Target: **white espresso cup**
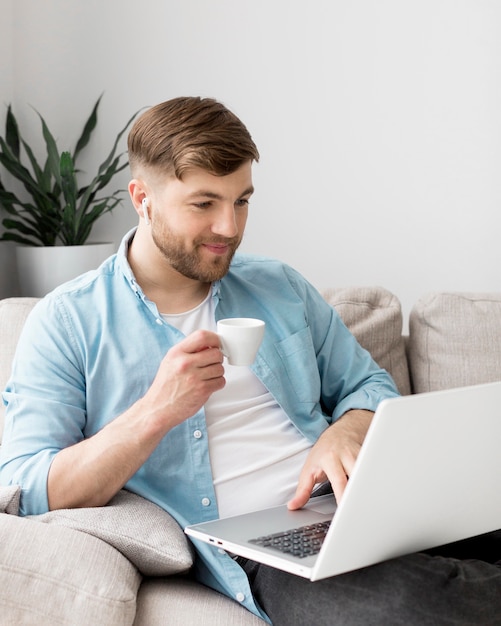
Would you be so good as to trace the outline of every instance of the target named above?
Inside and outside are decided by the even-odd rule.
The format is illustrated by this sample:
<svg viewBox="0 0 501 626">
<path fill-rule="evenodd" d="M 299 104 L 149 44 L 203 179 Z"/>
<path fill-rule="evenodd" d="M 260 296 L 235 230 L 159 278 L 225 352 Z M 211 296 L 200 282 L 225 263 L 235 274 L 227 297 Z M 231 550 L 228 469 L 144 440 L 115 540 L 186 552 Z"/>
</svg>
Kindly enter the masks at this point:
<svg viewBox="0 0 501 626">
<path fill-rule="evenodd" d="M 228 318 L 217 321 L 217 333 L 220 339 L 222 352 L 227 359 L 230 365 L 246 366 L 251 365 L 254 361 L 258 350 L 263 338 L 265 329 L 265 322 L 261 320 L 252 318 Z"/>
</svg>

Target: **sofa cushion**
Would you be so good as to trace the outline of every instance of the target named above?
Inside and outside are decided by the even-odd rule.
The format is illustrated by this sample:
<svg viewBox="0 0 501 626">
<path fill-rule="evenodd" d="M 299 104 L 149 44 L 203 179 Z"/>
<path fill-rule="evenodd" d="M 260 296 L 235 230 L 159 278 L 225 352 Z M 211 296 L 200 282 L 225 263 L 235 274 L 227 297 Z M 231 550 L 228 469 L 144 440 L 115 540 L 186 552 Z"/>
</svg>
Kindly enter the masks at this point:
<svg viewBox="0 0 501 626">
<path fill-rule="evenodd" d="M 177 522 L 163 509 L 151 502 L 123 489 L 110 502 L 107 506 L 101 507 L 56 510 L 29 518 L 48 524 L 68 527 L 98 537 L 118 550 L 134 564 L 142 574 L 152 576 L 169 575 L 187 571 L 193 563 L 193 555 L 191 545 Z"/>
<path fill-rule="evenodd" d="M 432 292 L 420 298 L 411 311 L 409 321 L 409 350 L 408 355 L 413 391 L 417 393 L 496 381 L 501 379 L 501 293 Z"/>
<path fill-rule="evenodd" d="M 346 325 L 365 349 L 369 351 L 379 366 L 387 370 L 392 376 L 401 394 L 410 394 L 410 383 L 406 358 L 404 340 L 402 336 L 402 314 L 400 302 L 392 293 L 381 287 L 345 287 L 323 290 L 322 295 L 338 312 Z"/>
<path fill-rule="evenodd" d="M 83 626 L 94 625 L 123 625 L 132 624 L 135 616 L 137 592 L 141 581 L 141 576 L 133 565 L 118 551 L 95 537 L 59 526 L 43 524 L 33 520 L 0 513 L 0 623 L 7 625 L 38 625 L 42 624 Z"/>
<path fill-rule="evenodd" d="M 187 578 L 174 578 L 172 579 L 145 579 L 140 589 L 137 600 L 137 610 L 134 626 L 182 626 L 189 624 L 208 626 L 265 626 L 265 622 L 231 599 L 215 591 L 209 589 Z"/>
<path fill-rule="evenodd" d="M 0 300 L 0 393 L 4 389 L 11 372 L 11 365 L 18 339 L 26 318 L 31 310 L 38 300 L 37 298 L 8 298 Z M 4 419 L 4 409 L 3 402 L 0 401 L 0 443 L 2 438 Z"/>
</svg>

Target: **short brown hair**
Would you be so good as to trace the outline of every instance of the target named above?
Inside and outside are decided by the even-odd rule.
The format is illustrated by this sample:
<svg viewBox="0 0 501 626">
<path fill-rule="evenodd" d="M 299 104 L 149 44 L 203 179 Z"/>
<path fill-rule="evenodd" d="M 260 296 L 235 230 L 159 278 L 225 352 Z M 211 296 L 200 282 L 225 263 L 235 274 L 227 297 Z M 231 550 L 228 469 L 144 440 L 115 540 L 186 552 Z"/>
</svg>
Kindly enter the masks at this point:
<svg viewBox="0 0 501 626">
<path fill-rule="evenodd" d="M 133 174 L 140 167 L 151 167 L 164 174 L 174 174 L 179 180 L 187 170 L 194 167 L 199 167 L 215 175 L 226 175 L 232 173 L 249 160 L 259 161 L 259 153 L 247 129 L 240 119 L 222 104 L 212 98 L 188 97 L 179 97 L 154 106 L 139 117 L 134 124 L 128 136 L 129 163 Z"/>
</svg>

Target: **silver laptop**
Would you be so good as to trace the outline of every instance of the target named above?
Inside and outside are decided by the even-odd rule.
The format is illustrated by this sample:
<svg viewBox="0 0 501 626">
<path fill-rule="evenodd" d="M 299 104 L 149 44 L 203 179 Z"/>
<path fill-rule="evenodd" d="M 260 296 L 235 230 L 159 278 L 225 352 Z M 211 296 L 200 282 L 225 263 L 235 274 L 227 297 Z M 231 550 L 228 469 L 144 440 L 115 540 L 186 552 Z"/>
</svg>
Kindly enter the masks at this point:
<svg viewBox="0 0 501 626">
<path fill-rule="evenodd" d="M 316 496 L 300 511 L 288 511 L 286 505 L 190 526 L 184 530 L 188 535 L 233 553 L 315 581 L 417 551 L 434 547 L 501 528 L 501 382 L 498 382 L 385 400 L 379 406 L 370 427 L 341 502 L 337 508 L 333 495 Z"/>
</svg>

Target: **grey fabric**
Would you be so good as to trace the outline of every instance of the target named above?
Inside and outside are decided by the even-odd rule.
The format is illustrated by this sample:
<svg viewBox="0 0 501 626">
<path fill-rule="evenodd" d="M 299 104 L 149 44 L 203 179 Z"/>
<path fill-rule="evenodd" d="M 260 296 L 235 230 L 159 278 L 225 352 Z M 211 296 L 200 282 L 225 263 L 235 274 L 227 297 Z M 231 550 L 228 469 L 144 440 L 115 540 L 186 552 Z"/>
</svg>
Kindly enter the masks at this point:
<svg viewBox="0 0 501 626">
<path fill-rule="evenodd" d="M 379 366 L 387 370 L 392 376 L 401 394 L 405 395 L 410 393 L 410 384 L 404 342 L 402 335 L 402 314 L 400 302 L 392 293 L 381 287 L 344 287 L 346 288 L 327 289 L 323 291 L 322 295 L 338 312 L 346 325 L 365 349 L 369 351 Z"/>
<path fill-rule="evenodd" d="M 0 301 L 0 391 L 3 391 L 11 371 L 11 365 L 18 338 L 27 316 L 38 300 L 35 298 L 7 298 Z M 2 438 L 4 418 L 4 406 L 0 400 L 0 443 Z"/>
<path fill-rule="evenodd" d="M 137 610 L 134 626 L 184 626 L 188 624 L 208 626 L 263 626 L 267 623 L 241 607 L 238 603 L 187 578 L 176 578 L 174 579 L 146 579 L 141 586 L 137 600 Z"/>
<path fill-rule="evenodd" d="M 413 392 L 417 393 L 496 381 L 501 379 L 501 293 L 464 293 L 460 292 L 440 293 L 432 292 L 421 298 L 414 306 L 410 314 L 408 355 L 412 381 Z"/>
<path fill-rule="evenodd" d="M 495 562 L 501 555 L 501 532 L 498 531 L 424 552 L 405 556 L 312 583 L 306 579 L 251 561 L 241 560 L 256 598 L 269 616 L 274 626 L 351 626 L 360 625 L 387 626 L 499 626 L 501 622 L 501 568 Z"/>
<path fill-rule="evenodd" d="M 133 565 L 115 549 L 95 537 L 66 528 L 39 523 L 35 521 L 11 515 L 0 514 L 0 624 L 5 625 L 38 625 L 42 624 L 84 626 L 119 626 L 133 624 L 135 613 L 137 592 L 141 581 L 141 576 Z"/>
<path fill-rule="evenodd" d="M 39 516 L 31 516 L 27 518 L 48 524 L 68 527 L 88 534 L 101 539 L 118 550 L 134 564 L 142 574 L 152 576 L 165 576 L 187 571 L 193 565 L 193 556 L 191 545 L 177 522 L 165 511 L 151 502 L 123 489 L 104 507 L 55 510 Z"/>
<path fill-rule="evenodd" d="M 19 503 L 21 490 L 19 486 L 0 486 L 0 513 L 5 513 L 13 515 L 17 515 L 19 510 Z"/>
</svg>

